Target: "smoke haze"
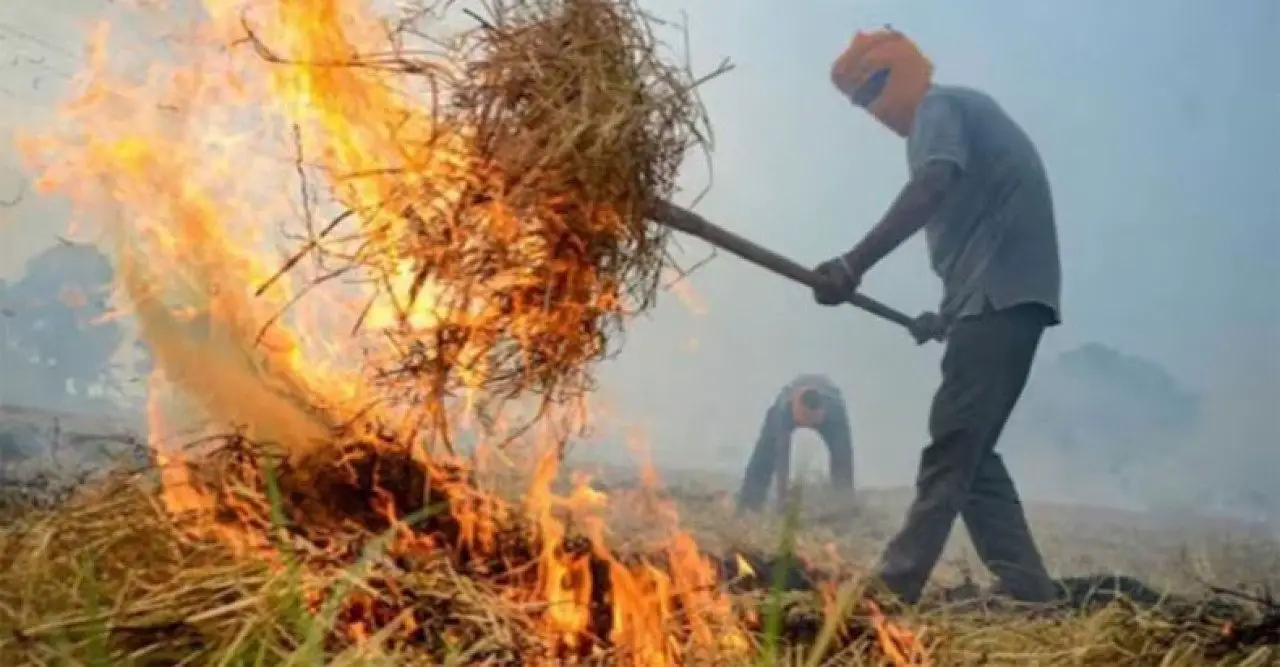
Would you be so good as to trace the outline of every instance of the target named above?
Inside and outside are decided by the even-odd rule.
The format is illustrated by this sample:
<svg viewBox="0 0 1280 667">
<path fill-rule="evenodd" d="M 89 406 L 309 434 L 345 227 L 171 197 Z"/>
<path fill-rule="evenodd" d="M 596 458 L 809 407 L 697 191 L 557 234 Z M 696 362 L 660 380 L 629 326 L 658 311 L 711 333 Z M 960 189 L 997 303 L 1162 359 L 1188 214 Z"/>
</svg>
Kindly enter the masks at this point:
<svg viewBox="0 0 1280 667">
<path fill-rule="evenodd" d="M 739 64 L 734 72 L 707 85 L 704 96 L 716 128 L 714 181 L 696 158 L 687 165 L 688 197 L 711 182 L 712 190 L 697 208 L 710 219 L 808 265 L 843 251 L 876 222 L 906 178 L 903 143 L 841 100 L 826 81 L 829 63 L 855 31 L 890 23 L 913 36 L 936 63 L 938 80 L 981 88 L 994 96 L 1024 125 L 1042 151 L 1055 189 L 1064 265 L 1066 323 L 1047 335 L 1017 426 L 1001 446 L 1025 497 L 1105 504 L 1169 507 L 1251 504 L 1231 495 L 1262 494 L 1253 511 L 1276 514 L 1280 500 L 1270 481 L 1280 476 L 1280 262 L 1280 200 L 1274 156 L 1280 155 L 1280 41 L 1280 3 L 1246 0 L 1225 5 L 1186 1 L 962 4 L 946 2 L 815 2 L 799 12 L 780 3 L 653 0 L 651 8 L 664 17 L 687 13 L 694 68 L 707 71 L 725 56 Z M 853 419 L 858 485 L 899 486 L 913 479 L 940 355 L 938 346 L 916 347 L 900 330 L 851 309 L 820 309 L 804 289 L 723 255 L 687 279 L 695 305 L 669 292 L 659 308 L 631 326 L 622 356 L 604 365 L 600 404 L 609 426 L 585 456 L 625 461 L 627 435 L 641 431 L 658 466 L 741 472 L 768 404 L 782 385 L 799 373 L 825 372 L 844 389 Z M 0 9 L 0 125 L 17 128 L 43 121 L 77 69 L 84 30 L 94 19 L 121 12 L 110 2 L 63 0 L 56 3 L 10 2 Z M 1058 420 L 1098 420 L 1103 409 L 1178 411 L 1176 399 L 1130 389 L 1131 372 L 1101 373 L 1084 383 L 1060 382 L 1066 354 L 1094 342 L 1158 369 L 1198 406 L 1190 422 L 1154 425 L 1142 419 L 1114 429 L 1093 423 L 1086 442 L 1066 446 L 1061 424 L 1047 425 L 1042 411 L 1058 405 Z M 28 191 L 32 178 L 8 143 L 0 148 L 0 199 L 26 198 L 1 210 L 0 279 L 19 280 L 26 261 L 68 233 L 68 207 Z M 932 309 L 940 292 L 916 238 L 868 276 L 864 291 L 910 313 Z M 688 266 L 709 252 L 702 243 L 686 241 L 682 257 Z M 1119 392 L 1117 401 L 1081 406 L 1106 391 Z"/>
</svg>

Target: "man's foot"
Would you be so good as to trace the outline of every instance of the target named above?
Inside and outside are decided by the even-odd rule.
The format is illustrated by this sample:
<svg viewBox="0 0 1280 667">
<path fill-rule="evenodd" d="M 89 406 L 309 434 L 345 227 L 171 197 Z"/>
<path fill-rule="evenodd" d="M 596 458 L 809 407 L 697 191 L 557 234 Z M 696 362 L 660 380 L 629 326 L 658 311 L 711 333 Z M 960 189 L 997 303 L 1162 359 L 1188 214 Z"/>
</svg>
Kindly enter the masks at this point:
<svg viewBox="0 0 1280 667">
<path fill-rule="evenodd" d="M 904 612 L 911 605 L 903 600 L 883 579 L 873 574 L 860 582 L 863 587 L 861 594 L 861 599 L 871 602 L 886 615 L 894 615 Z"/>
<path fill-rule="evenodd" d="M 1037 583 L 1025 582 L 1017 586 L 1011 585 L 1007 582 L 1002 580 L 997 582 L 991 589 L 989 593 L 991 596 L 1003 598 L 1009 601 L 1025 605 L 1051 605 L 1061 602 L 1063 596 L 1057 585 L 1050 578 L 1046 577 Z"/>
</svg>

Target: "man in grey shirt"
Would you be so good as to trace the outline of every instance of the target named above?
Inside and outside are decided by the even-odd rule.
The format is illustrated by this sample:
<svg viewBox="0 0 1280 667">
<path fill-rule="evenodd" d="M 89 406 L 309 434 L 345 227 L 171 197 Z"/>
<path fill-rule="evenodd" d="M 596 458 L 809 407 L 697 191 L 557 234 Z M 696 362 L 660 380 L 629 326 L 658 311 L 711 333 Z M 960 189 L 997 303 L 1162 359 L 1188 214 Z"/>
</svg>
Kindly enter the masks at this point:
<svg viewBox="0 0 1280 667">
<path fill-rule="evenodd" d="M 879 564 L 879 579 L 905 602 L 916 602 L 940 555 L 957 515 L 965 522 L 980 557 L 998 579 L 1000 592 L 1024 601 L 1050 601 L 1057 594 L 1029 529 L 1017 491 L 995 445 L 1023 389 L 1044 328 L 1060 323 L 1060 264 L 1052 200 L 1046 174 L 1035 147 L 1019 126 L 988 96 L 972 89 L 932 84 L 932 66 L 906 37 L 890 29 L 858 35 L 833 66 L 832 82 L 855 103 L 905 139 L 911 178 L 883 219 L 852 250 L 816 267 L 825 284 L 814 290 L 815 300 L 824 305 L 841 304 L 859 285 L 864 274 L 919 229 L 925 229 L 932 268 L 942 281 L 944 294 L 938 315 L 921 315 L 913 332 L 918 342 L 946 336 L 941 382 L 928 417 L 931 442 L 923 451 L 914 499 L 902 530 L 889 542 Z"/>
<path fill-rule="evenodd" d="M 767 411 L 756 443 L 748 462 L 737 501 L 737 511 L 758 511 L 768 497 L 770 481 L 775 482 L 777 507 L 781 511 L 786 509 L 790 477 L 791 443 L 795 430 L 802 428 L 814 429 L 822 439 L 828 450 L 831 486 L 834 490 L 851 492 L 853 485 L 853 458 L 851 430 L 845 401 L 839 388 L 825 375 L 801 374 L 783 387 Z"/>
</svg>

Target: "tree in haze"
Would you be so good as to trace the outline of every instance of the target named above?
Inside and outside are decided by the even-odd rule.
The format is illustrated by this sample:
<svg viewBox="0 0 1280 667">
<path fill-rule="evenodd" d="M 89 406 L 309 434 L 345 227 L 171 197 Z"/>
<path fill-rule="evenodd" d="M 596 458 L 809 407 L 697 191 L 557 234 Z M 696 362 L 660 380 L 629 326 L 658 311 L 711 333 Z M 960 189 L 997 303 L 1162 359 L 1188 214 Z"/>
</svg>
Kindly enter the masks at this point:
<svg viewBox="0 0 1280 667">
<path fill-rule="evenodd" d="M 0 402 L 32 404 L 52 408 L 106 408 L 111 404 L 107 398 L 92 392 L 114 382 L 112 360 L 123 339 L 123 333 L 118 323 L 111 319 L 108 301 L 113 272 L 109 259 L 92 244 L 61 242 L 27 261 L 22 279 L 4 287 L 0 311 L 3 315 L 3 346 L 0 350 L 0 371 L 5 379 L 0 388 Z"/>
<path fill-rule="evenodd" d="M 1173 376 L 1156 362 L 1097 343 L 1090 343 L 1061 354 L 1033 374 L 1022 404 L 1011 421 L 1009 430 L 1017 436 L 1055 448 L 1073 458 L 1083 458 L 1106 467 L 1108 473 L 1122 477 L 1139 470 L 1154 457 L 1168 455 L 1196 431 L 1201 410 L 1202 397 L 1180 385 Z"/>
</svg>

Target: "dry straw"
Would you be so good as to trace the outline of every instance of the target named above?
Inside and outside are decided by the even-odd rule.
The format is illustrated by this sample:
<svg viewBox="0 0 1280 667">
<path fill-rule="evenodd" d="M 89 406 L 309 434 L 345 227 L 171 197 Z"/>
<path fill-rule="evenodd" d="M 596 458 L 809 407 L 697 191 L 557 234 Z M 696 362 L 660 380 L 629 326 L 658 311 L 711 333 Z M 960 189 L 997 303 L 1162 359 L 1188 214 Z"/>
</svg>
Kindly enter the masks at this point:
<svg viewBox="0 0 1280 667">
<path fill-rule="evenodd" d="M 511 598 L 513 588 L 530 585 L 527 557 L 481 570 L 447 548 L 410 561 L 403 552 L 367 550 L 356 559 L 334 559 L 318 545 L 293 533 L 292 562 L 274 567 L 257 560 L 233 557 L 223 545 L 184 539 L 182 521 L 157 503 L 149 487 L 119 479 L 86 490 L 53 511 L 37 510 L 6 514 L 0 528 L 0 659 L 5 664 L 257 664 L 402 665 L 527 664 L 540 648 L 536 623 L 543 606 Z M 1090 614 L 1026 615 L 946 609 L 907 615 L 913 627 L 922 628 L 934 665 L 1167 665 L 1174 666 L 1275 664 L 1276 617 L 1259 622 L 1240 610 L 1239 642 L 1226 642 L 1227 652 L 1213 649 L 1227 638 L 1212 618 L 1142 609 L 1122 601 Z M 836 617 L 818 594 L 800 591 L 783 595 L 783 664 L 885 665 L 854 608 Z M 838 624 L 822 655 L 807 650 L 825 624 Z M 768 607 L 757 587 L 741 593 L 737 602 L 747 608 Z M 628 664 L 607 651 L 591 664 Z M 696 664 L 728 664 L 714 658 Z"/>
<path fill-rule="evenodd" d="M 510 592 L 534 592 L 535 541 L 527 522 L 479 505 L 471 481 L 436 464 L 424 468 L 409 449 L 410 436 L 335 435 L 326 465 L 303 471 L 237 438 L 229 438 L 194 478 L 237 532 L 274 541 L 286 568 L 231 556 L 224 543 L 183 539 L 185 525 L 138 480 L 100 487 L 50 511 L 25 511 L 0 528 L 0 655 L 11 662 L 98 664 L 527 664 L 544 604 Z M 422 193 L 376 213 L 410 222 L 389 243 L 411 266 L 418 294 L 432 284 L 445 314 L 438 326 L 397 331 L 391 377 L 407 380 L 411 400 L 430 413 L 458 384 L 470 384 L 499 399 L 535 393 L 551 400 L 580 395 L 590 384 L 592 363 L 606 355 L 628 316 L 651 306 L 666 258 L 666 232 L 646 221 L 651 204 L 674 193 L 678 169 L 690 149 L 706 143 L 708 128 L 689 70 L 661 59 L 652 21 L 628 0 L 500 0 L 473 14 L 478 23 L 449 43 L 457 67 L 437 68 L 409 51 L 324 65 L 385 69 L 448 93 L 424 107 L 466 144 L 461 177 L 447 183 L 405 178 Z M 939 664 L 968 664 L 985 659 L 1008 664 L 1153 664 L 1177 648 L 1182 655 L 1163 664 L 1198 664 L 1195 642 L 1180 643 L 1170 624 L 1116 610 L 1110 618 L 994 624 L 962 616 L 929 618 Z M 860 622 L 836 616 L 829 655 L 811 655 L 811 664 L 851 664 L 872 659 Z M 784 644 L 809 645 L 823 618 L 811 593 L 790 606 L 778 629 Z M 390 285 L 383 238 L 342 257 L 354 267 L 372 272 L 379 287 Z M 409 531 L 404 515 L 423 506 L 435 513 Z M 396 539 L 379 554 L 369 534 L 381 531 Z M 607 628 L 608 598 L 591 605 Z M 468 539 L 498 542 L 489 549 L 467 550 Z M 362 209 L 340 216 L 340 221 L 377 216 Z M 1034 654 L 1035 645 L 1054 645 L 1053 655 Z M 484 531 L 467 532 L 480 519 L 493 521 Z M 461 185 L 447 197 L 430 189 Z M 746 593 L 742 603 L 755 608 L 760 602 Z M 412 21 L 395 28 L 409 36 Z M 262 466 L 276 460 L 271 476 Z"/>
<path fill-rule="evenodd" d="M 422 125 L 435 128 L 424 152 L 449 153 L 450 167 L 426 175 L 408 170 L 393 202 L 342 216 L 359 222 L 358 248 L 342 259 L 372 278 L 373 287 L 387 297 L 408 266 L 413 279 L 407 294 L 390 294 L 406 322 L 430 300 L 436 317 L 429 325 L 406 326 L 390 333 L 397 352 L 378 366 L 401 402 L 429 413 L 438 428 L 445 426 L 440 402 L 465 387 L 473 390 L 481 417 L 494 413 L 485 407 L 531 395 L 541 396 L 544 405 L 578 397 L 591 388 L 594 363 L 616 352 L 626 319 L 653 306 L 668 259 L 666 229 L 647 220 L 654 201 L 669 198 L 677 189 L 677 173 L 690 150 L 708 146 L 710 126 L 695 91 L 703 80 L 668 57 L 654 31 L 658 24 L 631 0 L 492 0 L 475 10 L 436 6 L 394 26 L 395 53 L 355 57 L 350 63 L 325 64 L 379 70 L 400 90 L 426 91 L 414 110 L 432 117 Z M 425 56 L 429 28 L 438 26 L 441 15 L 465 18 L 467 26 Z M 324 252 L 324 245 L 309 241 L 303 252 Z M 390 218 L 396 222 L 380 227 L 370 221 Z M 259 52 L 279 61 L 267 44 Z"/>
</svg>

